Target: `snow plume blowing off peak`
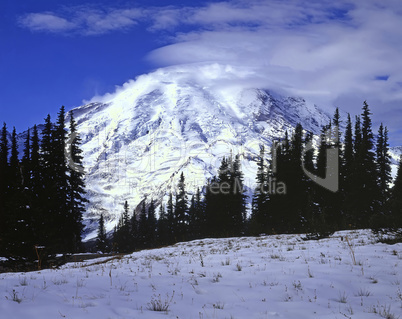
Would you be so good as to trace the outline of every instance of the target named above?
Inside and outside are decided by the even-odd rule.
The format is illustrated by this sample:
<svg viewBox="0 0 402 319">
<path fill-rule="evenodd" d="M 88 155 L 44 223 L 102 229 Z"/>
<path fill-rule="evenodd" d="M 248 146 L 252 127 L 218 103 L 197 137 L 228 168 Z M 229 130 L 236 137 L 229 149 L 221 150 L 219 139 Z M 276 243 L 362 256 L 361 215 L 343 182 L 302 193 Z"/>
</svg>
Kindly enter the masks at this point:
<svg viewBox="0 0 402 319">
<path fill-rule="evenodd" d="M 273 139 L 283 138 L 286 130 L 291 131 L 299 121 L 304 128 L 318 134 L 322 126 L 330 121 L 328 115 L 313 104 L 300 97 L 293 97 L 279 88 L 280 84 L 260 78 L 250 69 L 218 64 L 195 64 L 158 69 L 152 73 L 140 76 L 116 89 L 115 93 L 93 98 L 90 102 L 74 110 L 82 143 L 86 175 L 87 195 L 90 200 L 85 218 L 86 222 L 86 239 L 94 237 L 97 225 L 96 221 L 102 212 L 107 220 L 107 231 L 112 230 L 122 211 L 123 204 L 126 199 L 132 208 L 137 206 L 143 199 L 161 201 L 170 190 L 174 193 L 181 172 L 185 174 L 187 190 L 192 193 L 216 173 L 223 155 L 240 154 L 245 187 L 250 190 L 254 188 L 258 157 L 261 145 L 270 146 Z"/>
</svg>

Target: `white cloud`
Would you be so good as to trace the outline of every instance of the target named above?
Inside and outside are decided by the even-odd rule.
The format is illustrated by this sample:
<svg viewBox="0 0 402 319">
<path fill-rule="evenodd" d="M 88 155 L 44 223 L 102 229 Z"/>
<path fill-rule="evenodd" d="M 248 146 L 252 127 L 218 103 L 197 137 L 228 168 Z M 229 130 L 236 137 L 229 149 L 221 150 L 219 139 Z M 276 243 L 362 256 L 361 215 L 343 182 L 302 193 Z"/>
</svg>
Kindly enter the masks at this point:
<svg viewBox="0 0 402 319">
<path fill-rule="evenodd" d="M 71 22 L 63 18 L 57 16 L 50 12 L 48 13 L 31 13 L 19 19 L 19 23 L 24 26 L 34 31 L 62 32 L 74 29 L 76 26 Z"/>
<path fill-rule="evenodd" d="M 166 66 L 189 63 L 219 63 L 250 69 L 246 80 L 254 85 L 285 88 L 292 94 L 299 94 L 320 105 L 336 105 L 354 114 L 360 113 L 363 100 L 367 100 L 378 118 L 391 126 L 390 132 L 398 130 L 393 114 L 401 114 L 397 111 L 402 102 L 402 4 L 401 0 L 369 0 L 361 1 L 341 0 L 337 1 L 323 0 L 302 1 L 294 0 L 235 0 L 207 4 L 200 7 L 178 7 L 172 6 L 125 9 L 95 9 L 88 7 L 73 8 L 57 14 L 52 12 L 29 14 L 20 20 L 21 24 L 34 31 L 77 33 L 83 35 L 92 35 L 128 29 L 138 25 L 157 35 L 161 30 L 165 41 L 169 41 L 168 45 L 151 52 L 148 58 L 157 66 Z"/>
<path fill-rule="evenodd" d="M 177 28 L 178 33 L 171 44 L 156 50 L 149 55 L 149 59 L 160 66 L 185 63 L 217 62 L 253 68 L 254 74 L 249 76 L 262 86 L 272 86 L 273 82 L 292 93 L 301 95 L 320 105 L 336 105 L 353 114 L 360 114 L 363 100 L 367 100 L 375 114 L 374 121 L 389 123 L 391 132 L 398 130 L 394 116 L 399 114 L 396 104 L 402 106 L 402 60 L 399 55 L 402 50 L 402 1 L 311 1 L 307 2 L 270 0 L 268 1 L 229 1 L 212 4 L 188 12 L 186 17 L 181 16 L 181 25 L 193 25 L 193 31 L 186 33 L 180 33 L 180 23 Z M 402 138 L 393 137 L 394 141 L 402 142 Z"/>
<path fill-rule="evenodd" d="M 78 34 L 86 36 L 104 34 L 109 32 L 126 30 L 137 24 L 139 19 L 144 16 L 144 12 L 140 9 L 107 9 L 101 10 L 86 6 L 77 6 L 79 7 L 65 8 L 60 12 L 30 13 L 24 16 L 19 19 L 19 24 L 24 27 L 36 32 L 45 32 L 69 34 Z"/>
</svg>

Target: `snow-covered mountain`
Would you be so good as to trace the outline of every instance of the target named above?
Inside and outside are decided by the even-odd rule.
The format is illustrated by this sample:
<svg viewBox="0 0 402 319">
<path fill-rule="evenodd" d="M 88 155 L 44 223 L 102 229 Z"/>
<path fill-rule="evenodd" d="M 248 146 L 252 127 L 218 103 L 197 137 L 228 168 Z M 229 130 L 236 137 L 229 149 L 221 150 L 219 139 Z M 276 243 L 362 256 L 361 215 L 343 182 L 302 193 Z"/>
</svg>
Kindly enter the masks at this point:
<svg viewBox="0 0 402 319">
<path fill-rule="evenodd" d="M 252 187 L 256 173 L 256 157 L 262 144 L 269 146 L 273 138 L 283 138 L 285 130 L 290 131 L 300 121 L 306 130 L 319 133 L 321 126 L 328 123 L 329 116 L 313 104 L 307 103 L 303 98 L 284 96 L 266 89 L 251 87 L 234 79 L 230 68 L 216 65 L 194 68 L 177 67 L 157 70 L 127 83 L 113 94 L 105 96 L 73 110 L 83 142 L 84 164 L 87 175 L 86 181 L 90 202 L 86 218 L 89 234 L 97 225 L 91 223 L 103 212 L 109 222 L 108 230 L 112 229 L 122 211 L 126 199 L 133 209 L 145 196 L 159 200 L 170 190 L 174 191 L 180 173 L 184 171 L 188 191 L 193 192 L 197 187 L 205 184 L 206 179 L 214 175 L 222 157 L 231 154 L 241 154 L 246 186 Z"/>
</svg>

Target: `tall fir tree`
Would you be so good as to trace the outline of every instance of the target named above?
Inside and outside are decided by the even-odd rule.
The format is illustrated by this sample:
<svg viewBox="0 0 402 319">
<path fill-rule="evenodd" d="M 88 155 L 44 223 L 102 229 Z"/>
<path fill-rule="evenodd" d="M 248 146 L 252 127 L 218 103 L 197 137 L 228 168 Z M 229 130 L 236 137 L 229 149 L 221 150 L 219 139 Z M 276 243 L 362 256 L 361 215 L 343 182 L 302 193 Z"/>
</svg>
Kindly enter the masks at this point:
<svg viewBox="0 0 402 319">
<path fill-rule="evenodd" d="M 107 236 L 105 227 L 104 218 L 103 214 L 102 213 L 98 221 L 98 230 L 97 234 L 96 243 L 97 250 L 102 252 L 103 253 L 107 252 L 108 245 L 107 244 Z"/>
<path fill-rule="evenodd" d="M 0 253 L 5 255 L 8 244 L 7 232 L 8 228 L 8 220 L 9 216 L 7 208 L 8 200 L 9 173 L 8 156 L 9 152 L 8 137 L 8 133 L 6 124 L 4 122 L 1 130 L 0 141 Z"/>
<path fill-rule="evenodd" d="M 161 202 L 159 210 L 159 216 L 157 224 L 157 241 L 159 245 L 165 245 L 170 242 L 169 241 L 169 228 L 167 214 L 163 203 Z"/>
<path fill-rule="evenodd" d="M 306 189 L 304 181 L 304 175 L 302 169 L 303 134 L 303 130 L 302 126 L 299 122 L 296 126 L 290 142 L 289 155 L 289 163 L 287 185 L 288 193 L 290 204 L 287 217 L 288 227 L 287 231 L 292 233 L 301 231 L 302 223 L 304 212 L 306 206 L 305 202 L 306 198 Z"/>
<path fill-rule="evenodd" d="M 141 206 L 141 210 L 139 218 L 139 224 L 138 228 L 139 238 L 139 244 L 140 248 L 146 248 L 149 241 L 149 232 L 148 225 L 146 203 L 146 202 L 145 198 L 142 202 Z"/>
<path fill-rule="evenodd" d="M 114 233 L 113 239 L 115 247 L 116 247 L 119 252 L 123 252 L 125 253 L 130 252 L 132 243 L 131 238 L 130 226 L 131 220 L 129 216 L 129 205 L 127 201 L 126 200 L 123 206 L 123 212 L 120 217 L 118 224 Z"/>
<path fill-rule="evenodd" d="M 355 118 L 354 135 L 355 139 L 354 140 L 354 152 L 356 158 L 359 151 L 362 143 L 362 134 L 361 121 L 361 117 L 357 115 Z"/>
<path fill-rule="evenodd" d="M 349 184 L 352 172 L 353 163 L 354 159 L 353 136 L 352 127 L 352 123 L 351 118 L 349 113 L 348 115 L 345 133 L 343 152 L 343 159 L 344 157 L 343 165 L 341 168 L 343 171 L 343 185 L 342 189 L 345 190 L 345 187 Z"/>
<path fill-rule="evenodd" d="M 398 167 L 397 174 L 395 178 L 393 187 L 391 191 L 390 206 L 392 220 L 392 228 L 400 231 L 400 228 L 402 228 L 402 155 L 400 156 Z"/>
<path fill-rule="evenodd" d="M 313 218 L 317 215 L 316 194 L 316 185 L 313 180 L 316 174 L 315 157 L 315 150 L 313 146 L 313 133 L 308 131 L 306 134 L 304 141 L 304 146 L 305 150 L 303 160 L 304 168 L 309 172 L 313 174 L 313 179 L 309 178 L 305 174 L 303 178 L 305 191 L 306 191 L 305 206 L 304 210 L 302 223 L 303 229 L 307 232 L 315 232 L 315 227 L 313 224 Z"/>
<path fill-rule="evenodd" d="M 216 176 L 215 176 L 208 180 L 205 186 L 204 204 L 205 210 L 205 237 L 215 237 L 219 236 L 219 226 L 222 224 L 219 221 L 220 214 L 216 209 L 219 204 L 218 201 L 219 198 L 218 193 L 219 189 L 217 189 L 218 183 Z"/>
<path fill-rule="evenodd" d="M 229 236 L 239 236 L 244 234 L 245 229 L 244 229 L 246 217 L 246 204 L 247 196 L 244 192 L 244 180 L 243 173 L 241 169 L 240 156 L 238 153 L 231 162 L 232 168 L 230 172 L 231 190 L 231 194 L 229 214 Z"/>
<path fill-rule="evenodd" d="M 189 239 L 197 239 L 201 238 L 206 235 L 205 218 L 203 204 L 201 198 L 201 193 L 199 188 L 196 189 L 196 194 L 192 196 L 190 203 L 189 212 Z"/>
<path fill-rule="evenodd" d="M 67 203 L 69 227 L 70 236 L 69 241 L 71 246 L 71 250 L 74 251 L 78 250 L 81 244 L 81 234 L 84 227 L 82 222 L 83 220 L 83 214 L 85 210 L 85 206 L 88 201 L 85 197 L 85 181 L 84 183 L 85 174 L 82 162 L 83 160 L 81 146 L 81 139 L 77 131 L 77 126 L 72 111 L 70 114 L 69 132 L 69 136 L 67 148 L 69 150 L 67 159 L 68 161 L 67 199 Z"/>
<path fill-rule="evenodd" d="M 41 170 L 40 155 L 40 143 L 38 130 L 36 125 L 33 126 L 31 139 L 30 146 L 30 161 L 29 165 L 30 175 L 30 181 L 29 200 L 31 227 L 32 236 L 32 240 L 35 245 L 41 244 L 41 235 L 40 231 L 44 230 L 43 229 L 42 224 L 42 209 L 41 198 L 43 186 L 42 179 Z"/>
<path fill-rule="evenodd" d="M 196 205 L 195 202 L 195 198 L 194 193 L 191 197 L 188 212 L 188 227 L 187 238 L 190 240 L 197 238 L 195 234 L 197 225 L 196 220 L 196 214 L 195 209 Z"/>
<path fill-rule="evenodd" d="M 352 186 L 354 171 L 353 173 L 354 166 L 355 156 L 353 136 L 353 130 L 351 118 L 350 113 L 348 115 L 346 126 L 344 142 L 343 151 L 343 166 L 341 167 L 342 173 L 341 185 L 342 199 L 342 207 L 344 214 L 344 225 L 346 228 L 349 223 L 350 225 L 350 216 L 353 216 L 352 208 L 351 204 L 353 200 L 352 196 Z"/>
<path fill-rule="evenodd" d="M 390 192 L 390 184 L 392 180 L 391 173 L 391 157 L 389 153 L 388 130 L 386 126 L 385 129 L 381 122 L 378 133 L 376 149 L 376 160 L 378 176 L 377 184 L 378 182 L 379 200 L 379 206 L 380 213 L 387 213 L 383 210 L 385 210 L 386 204 L 389 198 Z"/>
<path fill-rule="evenodd" d="M 154 247 L 156 243 L 157 220 L 156 217 L 155 204 L 153 199 L 152 198 L 148 209 L 147 220 L 147 225 L 148 233 L 147 237 L 148 241 L 147 243 L 148 247 Z"/>
<path fill-rule="evenodd" d="M 367 227 L 378 205 L 379 198 L 378 197 L 377 172 L 375 160 L 374 145 L 374 137 L 372 131 L 372 123 L 371 116 L 372 114 L 366 101 L 363 102 L 362 122 L 362 142 L 359 150 L 357 154 L 357 164 L 359 165 L 360 175 L 361 177 L 359 190 L 362 192 L 357 196 L 358 204 L 358 212 L 361 217 L 361 227 Z"/>
<path fill-rule="evenodd" d="M 38 195 L 38 202 L 40 206 L 38 214 L 34 217 L 38 218 L 36 222 L 37 232 L 37 244 L 41 246 L 45 246 L 48 253 L 56 253 L 60 243 L 60 238 L 56 236 L 60 235 L 60 230 L 52 225 L 59 225 L 57 207 L 57 195 L 56 184 L 54 178 L 55 167 L 56 163 L 53 157 L 54 144 L 53 141 L 53 123 L 49 114 L 45 119 L 44 127 L 41 133 L 42 135 L 40 147 L 40 162 L 39 166 L 41 179 L 41 184 Z M 53 240 L 57 238 L 57 243 Z"/>
<path fill-rule="evenodd" d="M 173 202 L 173 196 L 172 192 L 170 192 L 166 208 L 167 220 L 167 232 L 168 230 L 167 237 L 167 243 L 170 244 L 175 242 L 174 231 L 175 233 L 175 217 L 174 213 L 175 209 Z"/>
<path fill-rule="evenodd" d="M 134 209 L 130 221 L 130 231 L 131 235 L 130 237 L 132 241 L 132 249 L 133 251 L 137 249 L 138 247 L 139 236 L 138 231 L 139 225 L 138 221 L 138 217 L 136 209 Z"/>
<path fill-rule="evenodd" d="M 9 240 L 8 249 L 18 256 L 22 256 L 26 254 L 26 246 L 28 238 L 26 237 L 29 226 L 27 223 L 23 198 L 22 177 L 20 163 L 16 130 L 14 126 L 11 137 L 11 153 L 9 167 L 9 181 L 8 196 L 9 198 L 7 208 L 9 215 L 8 224 L 7 226 L 9 230 Z"/>
<path fill-rule="evenodd" d="M 188 198 L 186 193 L 185 184 L 185 177 L 182 171 L 177 187 L 176 202 L 174 214 L 175 218 L 175 233 L 174 235 L 176 239 L 181 241 L 186 240 L 187 236 L 188 212 Z"/>
<path fill-rule="evenodd" d="M 254 190 L 252 201 L 252 209 L 251 222 L 250 228 L 251 233 L 256 235 L 262 233 L 268 233 L 269 222 L 267 206 L 268 197 L 267 190 L 267 173 L 265 165 L 265 149 L 262 144 L 260 147 L 260 152 L 257 164 L 256 186 Z"/>
<path fill-rule="evenodd" d="M 69 192 L 68 181 L 68 169 L 65 156 L 67 133 L 65 122 L 65 109 L 63 105 L 59 110 L 57 120 L 52 131 L 52 149 L 51 154 L 53 163 L 52 167 L 53 173 L 53 189 L 54 193 L 52 195 L 53 209 L 54 209 L 53 213 L 56 225 L 57 223 L 61 227 L 57 230 L 58 234 L 53 237 L 53 242 L 56 242 L 56 246 L 57 252 L 74 252 L 78 250 L 78 246 L 77 243 L 80 243 L 80 239 L 78 240 L 74 231 L 74 225 L 73 220 L 74 218 L 69 210 L 68 199 Z"/>
</svg>

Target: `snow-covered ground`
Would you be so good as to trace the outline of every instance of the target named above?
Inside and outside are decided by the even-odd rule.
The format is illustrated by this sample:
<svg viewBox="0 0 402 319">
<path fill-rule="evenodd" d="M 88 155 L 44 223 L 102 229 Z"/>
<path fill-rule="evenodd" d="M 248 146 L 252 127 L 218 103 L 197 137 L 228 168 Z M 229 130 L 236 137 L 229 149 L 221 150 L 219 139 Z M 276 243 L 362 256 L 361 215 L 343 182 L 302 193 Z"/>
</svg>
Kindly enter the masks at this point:
<svg viewBox="0 0 402 319">
<path fill-rule="evenodd" d="M 375 243 L 372 234 L 367 231 L 336 232 L 331 238 L 318 241 L 303 241 L 299 235 L 282 235 L 253 238 L 207 239 L 177 244 L 171 247 L 142 251 L 116 259 L 102 258 L 81 263 L 70 263 L 57 270 L 46 270 L 28 273 L 0 273 L 0 318 L 52 318 L 184 318 L 188 319 L 227 318 L 363 318 L 402 318 L 402 244 L 390 245 Z"/>
</svg>

